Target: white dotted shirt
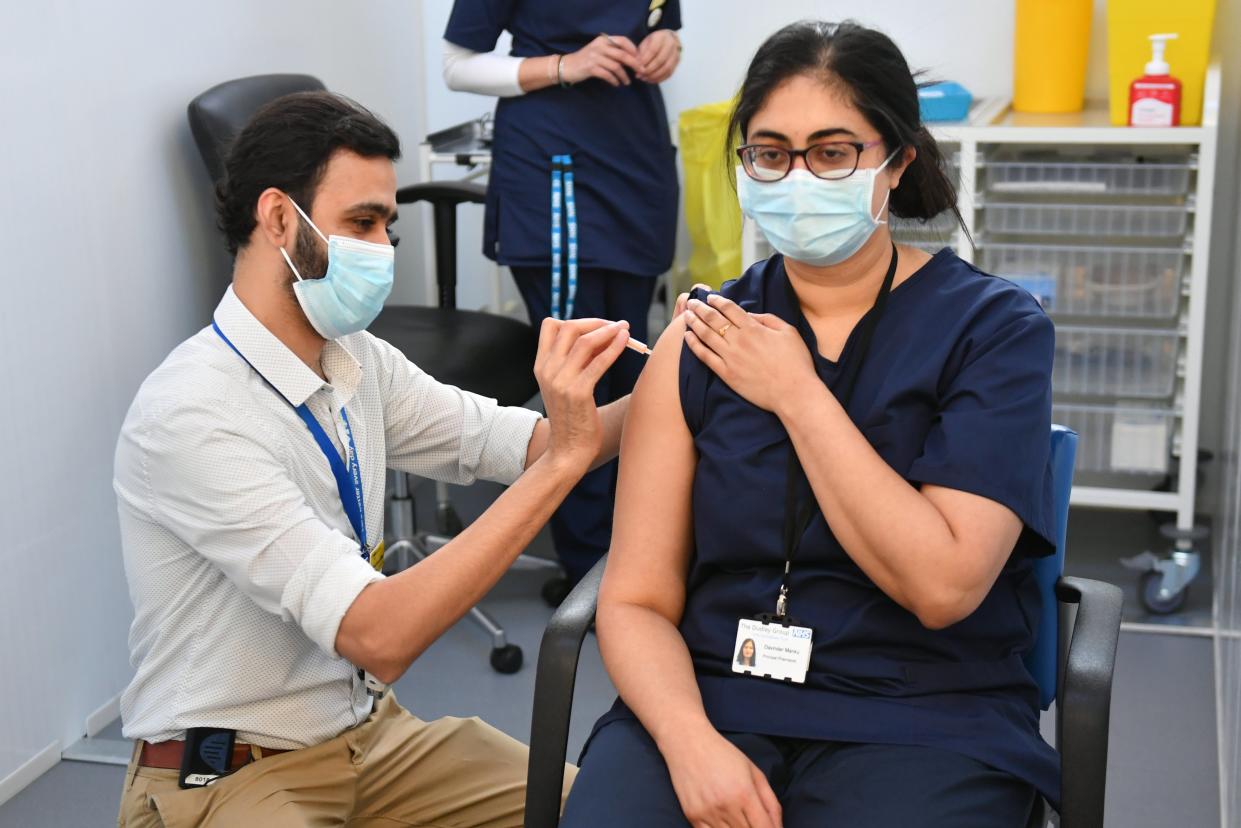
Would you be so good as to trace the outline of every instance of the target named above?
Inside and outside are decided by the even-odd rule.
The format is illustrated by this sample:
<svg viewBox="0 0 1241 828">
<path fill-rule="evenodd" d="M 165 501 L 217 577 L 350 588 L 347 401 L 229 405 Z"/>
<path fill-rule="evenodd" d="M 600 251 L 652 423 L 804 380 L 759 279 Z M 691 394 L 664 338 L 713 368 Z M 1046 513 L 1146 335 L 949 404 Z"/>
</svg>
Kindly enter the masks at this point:
<svg viewBox="0 0 1241 828">
<path fill-rule="evenodd" d="M 123 423 L 116 454 L 114 486 L 118 499 L 124 563 L 136 615 L 128 638 L 135 675 L 120 701 L 125 736 L 154 742 L 182 738 L 189 726 L 235 728 L 239 739 L 278 749 L 316 745 L 365 720 L 372 703 L 352 666 L 334 651 L 335 637 L 345 612 L 364 587 L 381 577 L 361 555 L 327 459 L 292 406 L 305 402 L 343 456 L 348 443 L 339 409 L 347 412 L 361 467 L 368 542 L 383 538 L 385 468 L 463 485 L 481 478 L 510 484 L 520 475 L 537 414 L 525 409 L 499 407 L 496 402 L 434 381 L 390 345 L 364 332 L 327 343 L 320 362 L 329 382 L 316 375 L 247 310 L 230 287 L 215 311 L 215 321 L 253 369 L 208 326 L 175 349 L 143 383 Z"/>
</svg>

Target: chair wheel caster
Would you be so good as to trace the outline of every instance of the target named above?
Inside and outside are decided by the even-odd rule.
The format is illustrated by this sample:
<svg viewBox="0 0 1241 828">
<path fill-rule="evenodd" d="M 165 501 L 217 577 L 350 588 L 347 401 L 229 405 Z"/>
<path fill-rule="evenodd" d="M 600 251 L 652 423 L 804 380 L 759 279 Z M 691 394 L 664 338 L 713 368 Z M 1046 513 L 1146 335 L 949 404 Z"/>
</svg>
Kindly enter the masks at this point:
<svg viewBox="0 0 1241 828">
<path fill-rule="evenodd" d="M 568 578 L 562 575 L 557 575 L 544 583 L 541 589 L 541 594 L 545 602 L 553 609 L 558 608 L 568 595 L 572 588 Z"/>
<path fill-rule="evenodd" d="M 495 648 L 491 651 L 490 662 L 493 669 L 502 674 L 514 674 L 521 668 L 523 661 L 523 654 L 520 646 L 509 644 L 502 647 Z"/>
<path fill-rule="evenodd" d="M 1188 585 L 1170 596 L 1160 596 L 1163 574 L 1157 571 L 1150 571 L 1142 574 L 1139 581 L 1139 595 L 1142 605 L 1153 614 L 1164 615 L 1178 612 L 1184 605 L 1187 599 Z"/>
</svg>

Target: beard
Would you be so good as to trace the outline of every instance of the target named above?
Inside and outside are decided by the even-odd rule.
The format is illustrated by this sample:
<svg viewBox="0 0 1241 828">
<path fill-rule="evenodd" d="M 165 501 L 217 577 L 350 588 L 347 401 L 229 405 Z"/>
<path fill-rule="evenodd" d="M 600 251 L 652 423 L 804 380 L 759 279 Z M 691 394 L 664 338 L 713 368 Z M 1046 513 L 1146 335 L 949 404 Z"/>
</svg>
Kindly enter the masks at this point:
<svg viewBox="0 0 1241 828">
<path fill-rule="evenodd" d="M 320 246 L 321 242 L 312 230 L 300 224 L 293 250 L 290 255 L 292 261 L 298 272 L 304 279 L 319 279 L 326 275 L 328 264 L 327 250 Z M 296 275 L 290 273 L 288 287 L 291 294 L 297 279 Z"/>
</svg>

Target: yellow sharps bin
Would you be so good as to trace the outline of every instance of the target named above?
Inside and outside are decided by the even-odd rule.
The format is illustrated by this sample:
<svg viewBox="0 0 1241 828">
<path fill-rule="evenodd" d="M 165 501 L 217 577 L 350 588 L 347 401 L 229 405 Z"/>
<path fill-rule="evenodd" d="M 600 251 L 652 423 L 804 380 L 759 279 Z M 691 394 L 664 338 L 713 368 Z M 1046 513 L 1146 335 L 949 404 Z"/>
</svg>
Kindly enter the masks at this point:
<svg viewBox="0 0 1241 828">
<path fill-rule="evenodd" d="M 1014 51 L 1014 72 L 1013 109 L 1018 112 L 1039 113 L 1066 113 L 1080 111 L 1083 107 L 1089 42 L 1093 8 L 1093 0 L 1016 0 Z"/>
<path fill-rule="evenodd" d="M 1150 34 L 1175 33 L 1179 36 L 1168 44 L 1165 57 L 1171 68 L 1171 74 L 1182 82 L 1181 125 L 1198 125 L 1201 121 L 1205 75 L 1209 61 L 1216 0 L 1108 0 L 1107 15 L 1110 118 L 1114 125 L 1128 124 L 1129 90 L 1131 82 L 1143 75 L 1146 62 L 1151 59 Z"/>
</svg>

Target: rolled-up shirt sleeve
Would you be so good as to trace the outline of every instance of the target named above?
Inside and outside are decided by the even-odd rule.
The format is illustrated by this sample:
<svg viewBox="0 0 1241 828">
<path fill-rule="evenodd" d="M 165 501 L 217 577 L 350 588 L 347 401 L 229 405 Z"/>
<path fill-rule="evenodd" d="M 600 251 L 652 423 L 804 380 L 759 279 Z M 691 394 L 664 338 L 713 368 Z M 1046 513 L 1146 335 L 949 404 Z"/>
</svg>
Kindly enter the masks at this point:
<svg viewBox="0 0 1241 828">
<path fill-rule="evenodd" d="M 372 339 L 380 354 L 376 364 L 381 372 L 388 464 L 390 468 L 445 482 L 464 485 L 479 479 L 511 484 L 522 474 L 533 430 L 541 415 L 525 408 L 500 406 L 496 401 L 435 380 L 382 340 Z"/>
<path fill-rule="evenodd" d="M 297 625 L 325 652 L 336 658 L 335 639 L 342 618 L 359 593 L 371 582 L 384 578 L 361 557 L 357 542 L 319 520 L 277 454 L 283 442 L 266 433 L 253 420 L 220 401 L 187 400 L 142 415 L 139 428 L 122 433 L 122 440 L 136 440 L 141 463 L 137 473 L 118 474 L 117 491 L 123 500 L 146 499 L 154 519 L 212 563 L 259 607 Z"/>
</svg>

